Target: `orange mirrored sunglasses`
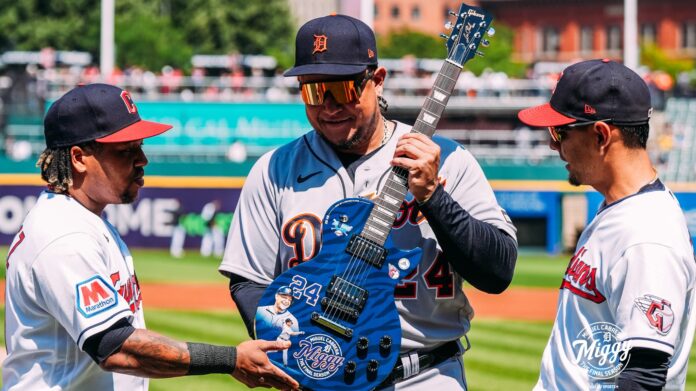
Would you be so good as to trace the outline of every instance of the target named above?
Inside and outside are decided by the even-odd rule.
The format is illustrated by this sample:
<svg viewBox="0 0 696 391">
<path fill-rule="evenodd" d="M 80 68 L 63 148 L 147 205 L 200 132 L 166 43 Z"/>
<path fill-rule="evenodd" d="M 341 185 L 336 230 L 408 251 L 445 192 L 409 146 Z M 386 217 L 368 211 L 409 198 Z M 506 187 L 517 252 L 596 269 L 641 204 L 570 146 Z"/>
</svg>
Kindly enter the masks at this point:
<svg viewBox="0 0 696 391">
<path fill-rule="evenodd" d="M 336 102 L 340 104 L 346 104 L 354 102 L 360 98 L 366 82 L 371 79 L 373 73 L 369 72 L 363 78 L 362 75 L 357 79 L 330 81 L 305 82 L 300 84 L 301 90 L 301 94 L 303 102 L 308 105 L 315 106 L 322 105 L 325 99 L 326 93 L 330 92 Z"/>
</svg>

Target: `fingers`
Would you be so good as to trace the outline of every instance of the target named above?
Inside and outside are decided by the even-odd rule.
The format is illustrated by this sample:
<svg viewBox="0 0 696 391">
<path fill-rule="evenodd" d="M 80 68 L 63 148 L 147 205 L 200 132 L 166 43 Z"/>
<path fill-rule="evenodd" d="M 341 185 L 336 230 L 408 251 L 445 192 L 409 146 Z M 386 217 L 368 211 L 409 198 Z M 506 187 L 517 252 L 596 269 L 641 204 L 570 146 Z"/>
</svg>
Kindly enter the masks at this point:
<svg viewBox="0 0 696 391">
<path fill-rule="evenodd" d="M 268 374 L 263 375 L 266 384 L 272 387 L 279 389 L 299 389 L 299 383 L 288 375 L 275 366 L 273 366 L 269 369 Z"/>
<path fill-rule="evenodd" d="M 272 341 L 258 340 L 257 343 L 258 348 L 265 352 L 268 351 L 279 350 L 283 350 L 288 349 L 291 345 L 291 341 Z"/>
</svg>

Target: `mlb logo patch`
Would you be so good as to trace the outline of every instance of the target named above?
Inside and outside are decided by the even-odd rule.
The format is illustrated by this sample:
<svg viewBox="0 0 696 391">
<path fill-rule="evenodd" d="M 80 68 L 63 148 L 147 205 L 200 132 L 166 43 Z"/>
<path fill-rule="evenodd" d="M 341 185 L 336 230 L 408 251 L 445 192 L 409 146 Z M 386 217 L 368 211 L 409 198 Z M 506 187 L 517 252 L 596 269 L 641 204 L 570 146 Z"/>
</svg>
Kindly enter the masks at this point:
<svg viewBox="0 0 696 391">
<path fill-rule="evenodd" d="M 116 306 L 118 302 L 118 296 L 116 290 L 99 276 L 95 276 L 76 285 L 76 306 L 78 310 L 84 317 L 89 318 Z"/>
</svg>

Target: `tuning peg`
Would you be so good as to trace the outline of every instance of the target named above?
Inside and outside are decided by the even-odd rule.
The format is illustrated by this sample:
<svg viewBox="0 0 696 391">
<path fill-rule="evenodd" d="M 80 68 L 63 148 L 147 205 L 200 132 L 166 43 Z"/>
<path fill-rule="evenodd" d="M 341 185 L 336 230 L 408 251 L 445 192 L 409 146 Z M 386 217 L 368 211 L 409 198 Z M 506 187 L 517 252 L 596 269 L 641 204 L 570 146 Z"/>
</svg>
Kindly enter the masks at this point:
<svg viewBox="0 0 696 391">
<path fill-rule="evenodd" d="M 451 21 L 447 21 L 447 23 L 445 23 L 444 27 L 449 30 L 453 28 L 454 26 L 454 25 Z"/>
<path fill-rule="evenodd" d="M 448 14 L 452 16 L 457 16 L 457 13 L 451 10 L 450 11 L 449 9 Z"/>
<path fill-rule="evenodd" d="M 493 27 L 490 27 L 487 32 L 488 36 L 491 37 L 495 35 L 496 31 Z"/>
<path fill-rule="evenodd" d="M 490 41 L 489 41 L 485 39 L 484 38 L 481 42 L 481 45 L 485 47 L 488 47 L 490 45 Z"/>
<path fill-rule="evenodd" d="M 484 53 L 480 51 L 476 51 L 476 53 L 475 54 L 480 57 L 484 57 Z"/>
<path fill-rule="evenodd" d="M 482 28 L 488 27 L 487 26 L 487 25 L 486 21 L 482 21 L 479 23 L 479 27 Z"/>
<path fill-rule="evenodd" d="M 444 39 L 448 39 L 450 37 L 446 34 L 442 33 L 438 35 L 440 36 L 440 37 Z"/>
<path fill-rule="evenodd" d="M 474 38 L 477 39 L 481 38 L 481 34 L 478 32 L 477 31 L 474 35 Z"/>
</svg>

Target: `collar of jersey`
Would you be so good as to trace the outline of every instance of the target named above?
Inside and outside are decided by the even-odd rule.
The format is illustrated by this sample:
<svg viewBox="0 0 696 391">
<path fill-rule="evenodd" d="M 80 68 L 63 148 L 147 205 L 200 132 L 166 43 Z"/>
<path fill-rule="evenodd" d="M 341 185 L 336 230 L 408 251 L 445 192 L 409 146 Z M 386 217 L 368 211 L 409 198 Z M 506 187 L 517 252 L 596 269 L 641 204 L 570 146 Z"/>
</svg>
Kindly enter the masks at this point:
<svg viewBox="0 0 696 391">
<path fill-rule="evenodd" d="M 610 204 L 605 205 L 603 201 L 602 205 L 597 212 L 596 215 L 600 214 L 611 207 L 616 205 L 626 200 L 638 195 L 651 192 L 658 191 L 665 191 L 665 185 L 661 182 L 659 178 L 656 178 L 655 180 L 649 183 L 644 186 L 636 193 L 625 197 Z"/>
</svg>

